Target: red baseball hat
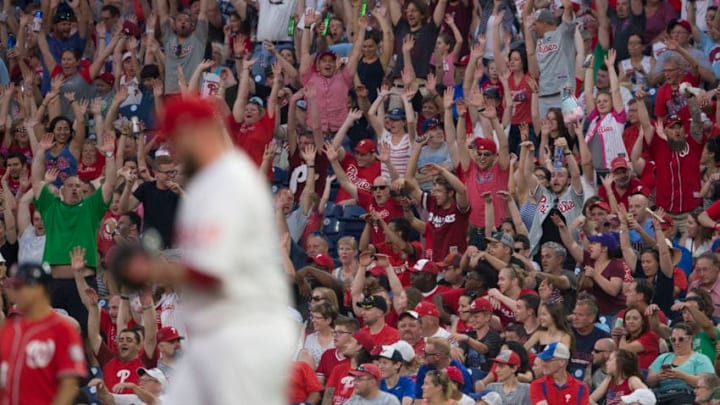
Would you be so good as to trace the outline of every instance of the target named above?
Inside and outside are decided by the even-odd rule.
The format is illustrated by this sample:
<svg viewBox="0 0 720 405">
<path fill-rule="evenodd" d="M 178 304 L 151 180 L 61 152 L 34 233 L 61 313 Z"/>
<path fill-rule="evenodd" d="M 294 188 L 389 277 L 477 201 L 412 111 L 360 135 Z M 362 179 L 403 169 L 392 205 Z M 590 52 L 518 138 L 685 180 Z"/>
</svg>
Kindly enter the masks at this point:
<svg viewBox="0 0 720 405">
<path fill-rule="evenodd" d="M 357 368 L 349 371 L 350 376 L 372 376 L 375 380 L 380 381 L 382 378 L 381 373 L 378 367 L 371 363 L 364 363 Z"/>
<path fill-rule="evenodd" d="M 216 107 L 210 100 L 201 98 L 197 96 L 172 97 L 165 105 L 165 110 L 161 120 L 162 136 L 167 139 L 175 135 L 178 129 L 189 124 L 195 124 L 206 121 L 210 122 L 218 120 L 217 111 Z"/>
<path fill-rule="evenodd" d="M 473 144 L 476 150 L 486 150 L 492 152 L 493 154 L 497 152 L 497 146 L 494 141 L 494 140 L 482 137 L 478 137 L 473 140 Z"/>
<path fill-rule="evenodd" d="M 460 263 L 462 259 L 462 255 L 458 253 L 449 253 L 443 261 L 435 263 L 437 264 L 435 265 L 441 269 L 444 269 L 450 267 L 460 267 Z"/>
<path fill-rule="evenodd" d="M 367 270 L 367 273 L 370 273 L 372 276 L 379 277 L 386 275 L 386 271 L 384 267 L 377 265 L 374 266 Z"/>
<path fill-rule="evenodd" d="M 682 122 L 681 118 L 677 115 L 673 114 L 668 116 L 665 119 L 664 126 L 666 127 L 670 127 L 677 124 L 682 124 Z"/>
<path fill-rule="evenodd" d="M 673 29 L 675 26 L 679 25 L 686 29 L 688 33 L 692 33 L 692 30 L 691 25 L 687 20 L 679 19 L 673 19 L 668 25 L 667 32 L 670 33 Z"/>
<path fill-rule="evenodd" d="M 662 215 L 663 223 L 661 223 L 661 227 L 663 230 L 671 228 L 674 224 L 674 220 L 669 214 L 665 213 Z"/>
<path fill-rule="evenodd" d="M 453 366 L 448 366 L 445 371 L 449 378 L 453 381 L 460 385 L 464 385 L 464 377 L 462 373 L 457 367 Z"/>
<path fill-rule="evenodd" d="M 518 354 L 509 350 L 502 350 L 497 356 L 497 357 L 492 359 L 493 362 L 503 364 L 514 366 L 520 366 L 520 359 Z"/>
<path fill-rule="evenodd" d="M 372 355 L 375 355 L 379 353 L 379 350 L 376 350 L 376 345 L 373 339 L 369 333 L 360 329 L 353 334 L 353 338 L 364 348 Z"/>
<path fill-rule="evenodd" d="M 100 74 L 97 78 L 105 82 L 110 86 L 114 86 L 115 80 L 115 78 L 113 74 L 108 72 L 102 72 L 104 73 Z"/>
<path fill-rule="evenodd" d="M 611 211 L 611 207 L 605 201 L 599 200 L 595 202 L 590 206 L 591 209 L 596 207 L 599 208 L 603 209 L 605 212 L 610 213 Z"/>
<path fill-rule="evenodd" d="M 468 54 L 459 59 L 455 64 L 457 66 L 466 66 L 469 64 L 470 58 L 469 54 Z"/>
<path fill-rule="evenodd" d="M 429 273 L 435 275 L 440 273 L 439 269 L 435 263 L 427 259 L 421 259 L 416 262 L 414 266 L 408 269 L 410 272 L 419 273 Z"/>
<path fill-rule="evenodd" d="M 174 327 L 162 327 L 157 333 L 157 342 L 168 342 L 177 340 L 184 339 Z"/>
<path fill-rule="evenodd" d="M 440 317 L 440 313 L 436 306 L 432 302 L 422 301 L 417 304 L 414 311 L 418 314 L 419 317 L 425 316 L 429 316 Z"/>
<path fill-rule="evenodd" d="M 335 267 L 335 264 L 333 260 L 329 255 L 325 254 L 318 254 L 311 259 L 311 262 L 316 266 L 329 271 Z"/>
<path fill-rule="evenodd" d="M 611 161 L 611 172 L 613 172 L 618 169 L 628 169 L 628 164 L 626 158 L 619 156 L 618 156 Z"/>
<path fill-rule="evenodd" d="M 474 300 L 470 307 L 470 313 L 487 312 L 493 312 L 493 308 L 492 305 L 488 299 L 483 297 L 481 297 Z"/>
<path fill-rule="evenodd" d="M 372 140 L 368 139 L 363 139 L 357 144 L 355 148 L 355 152 L 361 154 L 367 154 L 372 153 L 377 151 L 375 143 Z"/>
</svg>

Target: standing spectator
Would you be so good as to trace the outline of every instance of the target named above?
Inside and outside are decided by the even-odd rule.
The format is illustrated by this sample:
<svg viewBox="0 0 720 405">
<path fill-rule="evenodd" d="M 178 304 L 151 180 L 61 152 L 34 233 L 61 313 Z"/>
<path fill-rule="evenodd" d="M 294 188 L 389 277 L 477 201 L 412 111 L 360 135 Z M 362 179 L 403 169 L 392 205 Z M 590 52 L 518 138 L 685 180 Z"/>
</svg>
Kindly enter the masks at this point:
<svg viewBox="0 0 720 405">
<path fill-rule="evenodd" d="M 38 210 L 31 211 L 30 206 L 33 199 L 33 192 L 32 189 L 22 195 L 18 202 L 17 224 L 18 236 L 18 263 L 34 262 L 36 263 L 42 261 L 46 238 L 46 232 L 42 216 Z"/>
<path fill-rule="evenodd" d="M 208 35 L 208 22 L 207 13 L 209 0 L 199 0 L 200 8 L 196 23 L 192 23 L 192 18 L 189 12 L 185 11 L 176 13 L 173 20 L 168 9 L 168 3 L 163 1 L 154 1 L 154 9 L 157 13 L 162 33 L 161 41 L 165 51 L 165 80 L 164 88 L 165 94 L 175 94 L 180 93 L 180 72 L 187 80 L 193 75 L 194 71 L 204 58 Z"/>
<path fill-rule="evenodd" d="M 709 83 L 713 83 L 717 80 L 710 64 L 709 56 L 701 50 L 693 46 L 691 42 L 692 36 L 692 29 L 691 25 L 688 21 L 680 19 L 673 19 L 667 26 L 667 33 L 669 38 L 665 41 L 668 49 L 659 56 L 652 73 L 654 83 L 660 82 L 663 77 L 664 70 L 666 69 L 665 64 L 668 59 L 674 57 L 675 53 L 679 54 L 690 64 L 691 70 L 695 76 L 699 76 L 701 80 Z"/>
<path fill-rule="evenodd" d="M 86 375 L 87 369 L 81 338 L 78 330 L 63 316 L 53 311 L 50 304 L 53 279 L 50 266 L 31 263 L 27 263 L 19 266 L 13 277 L 7 280 L 10 287 L 16 308 L 22 315 L 6 320 L 0 332 L 0 360 L 3 371 L 4 379 L 0 393 L 0 399 L 6 403 L 27 403 L 68 405 L 73 404 L 78 391 L 79 379 Z"/>
<path fill-rule="evenodd" d="M 143 229 L 146 237 L 152 229 L 158 235 L 161 249 L 174 246 L 174 230 L 175 218 L 181 196 L 184 192 L 180 184 L 176 181 L 178 173 L 177 164 L 168 156 L 158 156 L 154 162 L 155 180 L 142 183 L 134 192 L 131 187 L 124 187 L 119 204 L 119 212 L 125 212 L 136 209 L 141 202 L 143 204 L 144 220 Z"/>
<path fill-rule="evenodd" d="M 45 134 L 37 146 L 37 153 L 32 164 L 32 187 L 35 199 L 35 207 L 42 215 L 47 234 L 43 260 L 52 266 L 53 274 L 52 301 L 54 307 L 66 309 L 82 326 L 86 330 L 87 313 L 81 301 L 74 280 L 74 272 L 71 267 L 68 252 L 75 246 L 82 246 L 85 250 L 85 269 L 81 272 L 89 285 L 94 287 L 98 260 L 96 235 L 101 220 L 107 210 L 111 200 L 117 174 L 114 157 L 115 139 L 113 134 L 107 133 L 103 137 L 97 149 L 106 156 L 105 181 L 101 188 L 87 198 L 82 198 L 80 194 L 80 180 L 74 176 L 66 177 L 60 190 L 61 199 L 50 191 L 50 185 L 55 179 L 51 177 L 43 179 L 46 152 L 53 146 L 53 134 Z"/>
<path fill-rule="evenodd" d="M 665 83 L 657 89 L 655 100 L 654 114 L 658 122 L 662 122 L 668 117 L 686 113 L 684 109 L 688 104 L 688 96 L 679 91 L 679 85 L 683 82 L 687 82 L 695 86 L 700 85 L 700 78 L 698 72 L 698 66 L 695 61 L 692 61 L 690 72 L 686 72 L 685 64 L 679 56 L 675 55 L 670 55 L 661 63 L 656 63 L 656 69 L 659 65 L 665 78 Z M 642 99 L 647 93 L 644 92 L 635 94 L 638 99 Z M 652 134 L 644 130 L 647 144 L 649 138 Z M 642 110 L 638 109 L 642 126 L 643 120 Z M 664 127 L 670 127 L 666 122 Z M 678 27 L 677 29 L 681 30 L 684 28 Z M 692 60 L 692 56 L 687 57 Z"/>
<path fill-rule="evenodd" d="M 617 204 L 629 207 L 629 200 L 632 195 L 645 189 L 644 185 L 635 177 L 632 174 L 632 172 L 628 165 L 628 161 L 627 157 L 618 156 L 612 159 L 610 163 L 610 171 L 606 180 L 602 182 L 603 186 L 598 188 L 598 196 L 606 202 L 610 201 L 609 196 L 611 191 Z"/>
<path fill-rule="evenodd" d="M 643 8 L 643 4 L 641 0 L 617 0 L 614 10 L 607 7 L 609 6 L 600 7 L 609 11 L 609 17 L 612 30 L 613 45 L 617 52 L 618 59 L 622 61 L 628 58 L 632 52 L 631 47 L 638 45 L 630 42 L 633 35 L 640 39 L 640 45 L 642 45 L 642 36 L 645 30 L 645 16 Z M 644 67 L 645 74 L 649 74 L 652 69 Z M 653 39 L 647 38 L 647 43 Z M 600 0 L 604 2 L 607 0 Z"/>
<path fill-rule="evenodd" d="M 73 1 L 66 4 L 62 4 L 54 9 L 50 9 L 52 3 L 43 3 L 43 30 L 38 35 L 44 36 L 49 48 L 52 58 L 56 64 L 60 64 L 63 53 L 67 50 L 81 54 L 85 50 L 88 30 L 89 14 L 88 3 L 80 1 Z M 43 74 L 42 77 L 42 92 L 45 93 L 50 90 L 50 76 L 52 72 L 48 67 L 51 61 L 46 59 L 44 53 L 40 59 Z M 77 23 L 77 31 L 73 32 L 73 23 Z M 52 21 L 52 27 L 48 27 L 50 21 Z M 38 39 L 39 43 L 43 39 Z"/>
<path fill-rule="evenodd" d="M 619 82 L 623 83 L 630 82 L 631 88 L 633 94 L 640 90 L 644 90 L 649 84 L 649 75 L 654 69 L 656 63 L 653 57 L 644 54 L 644 50 L 643 37 L 641 32 L 634 32 L 629 35 L 626 44 L 615 41 L 615 48 L 618 53 L 617 58 L 621 60 L 618 69 Z M 621 57 L 619 48 L 627 48 L 627 55 Z M 626 3 L 629 0 L 621 0 Z M 628 107 L 629 103 L 625 100 Z"/>
<path fill-rule="evenodd" d="M 565 370 L 570 356 L 570 352 L 567 347 L 561 343 L 555 342 L 548 345 L 543 352 L 539 353 L 537 357 L 543 360 L 542 366 L 543 376 L 533 381 L 530 385 L 530 399 L 533 404 L 544 405 L 563 403 L 576 403 L 580 405 L 589 405 L 589 390 L 586 384 L 579 380 L 574 378 Z"/>
</svg>

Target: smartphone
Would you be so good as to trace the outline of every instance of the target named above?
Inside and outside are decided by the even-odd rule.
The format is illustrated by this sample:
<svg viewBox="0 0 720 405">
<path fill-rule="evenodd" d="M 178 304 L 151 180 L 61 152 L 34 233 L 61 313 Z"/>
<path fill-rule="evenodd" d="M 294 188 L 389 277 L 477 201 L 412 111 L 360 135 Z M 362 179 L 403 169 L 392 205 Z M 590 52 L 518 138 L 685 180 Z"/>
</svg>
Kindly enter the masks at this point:
<svg viewBox="0 0 720 405">
<path fill-rule="evenodd" d="M 621 318 L 617 318 L 615 322 L 615 328 L 622 328 L 624 324 L 624 320 Z"/>
<path fill-rule="evenodd" d="M 669 370 L 673 367 L 669 364 L 662 364 L 661 368 L 664 370 Z"/>
</svg>

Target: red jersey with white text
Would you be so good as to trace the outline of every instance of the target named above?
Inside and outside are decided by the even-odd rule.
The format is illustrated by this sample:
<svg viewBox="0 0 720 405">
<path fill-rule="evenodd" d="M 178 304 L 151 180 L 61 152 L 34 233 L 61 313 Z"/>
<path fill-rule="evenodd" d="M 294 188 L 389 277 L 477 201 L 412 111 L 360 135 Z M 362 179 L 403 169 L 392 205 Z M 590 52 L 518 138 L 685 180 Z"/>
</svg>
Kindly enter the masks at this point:
<svg viewBox="0 0 720 405">
<path fill-rule="evenodd" d="M 381 206 L 377 204 L 372 194 L 372 193 L 362 190 L 358 190 L 358 205 L 368 212 L 372 210 L 376 211 L 380 217 L 386 222 L 389 222 L 391 219 L 399 217 L 404 217 L 404 211 L 402 206 L 390 197 L 385 204 Z M 385 241 L 385 236 L 382 228 L 378 225 L 373 225 L 370 237 L 370 243 L 376 245 Z"/>
<path fill-rule="evenodd" d="M 468 170 L 464 171 L 461 165 L 458 166 L 457 171 L 460 178 L 466 186 L 471 208 L 469 219 L 470 224 L 478 228 L 485 228 L 485 217 L 484 200 L 481 195 L 487 192 L 491 192 L 494 196 L 497 191 L 507 191 L 507 187 L 509 176 L 509 170 L 501 168 L 497 162 L 491 166 L 488 170 L 482 170 L 472 161 Z M 495 215 L 495 226 L 499 227 L 506 216 L 506 202 L 500 198 L 495 198 L 493 203 Z"/>
<path fill-rule="evenodd" d="M 105 163 L 105 156 L 96 151 L 96 159 L 94 163 L 89 165 L 84 164 L 82 161 L 78 162 L 77 174 L 81 181 L 89 181 L 97 179 L 103 174 L 103 170 Z"/>
<path fill-rule="evenodd" d="M 561 386 L 555 383 L 553 376 L 546 376 L 538 378 L 531 382 L 530 387 L 530 399 L 531 403 L 537 403 L 544 401 L 552 405 L 589 405 L 589 390 L 586 384 L 574 378 L 567 372 L 567 380 L 565 384 Z"/>
<path fill-rule="evenodd" d="M 418 260 L 423 258 L 423 249 L 421 243 L 417 241 L 408 242 L 412 245 L 414 251 L 412 255 L 409 255 L 401 251 L 396 251 L 391 247 L 393 246 L 383 242 L 375 244 L 376 252 L 388 255 L 390 264 L 394 269 L 404 288 L 405 287 L 409 287 L 411 283 L 411 273 L 407 270 L 413 266 Z"/>
<path fill-rule="evenodd" d="M 102 368 L 104 382 L 108 389 L 112 390 L 114 386 L 120 383 L 130 383 L 139 384 L 139 376 L 137 373 L 137 368 L 152 368 L 156 367 L 157 359 L 149 359 L 144 352 L 140 354 L 133 359 L 128 361 L 121 361 L 103 342 L 96 357 Z M 132 390 L 127 389 L 120 392 L 120 394 L 133 394 Z"/>
<path fill-rule="evenodd" d="M 430 231 L 431 244 L 433 252 L 433 257 L 444 258 L 448 255 L 451 246 L 457 247 L 459 252 L 464 252 L 467 247 L 467 242 L 468 224 L 470 212 L 469 206 L 462 210 L 457 206 L 457 202 L 453 200 L 448 208 L 443 208 L 438 205 L 436 198 L 426 192 L 423 194 L 421 202 L 423 207 L 427 210 L 428 214 L 427 224 Z"/>
<path fill-rule="evenodd" d="M 367 192 L 371 192 L 371 187 L 375 179 L 381 175 L 381 164 L 376 158 L 369 166 L 363 167 L 359 166 L 356 157 L 350 153 L 346 153 L 340 164 L 344 170 L 350 182 L 356 186 L 358 190 L 363 190 Z M 339 202 L 352 199 L 349 193 L 344 189 L 340 188 L 336 197 L 335 202 Z"/>
<path fill-rule="evenodd" d="M 298 147 L 296 151 L 288 157 L 289 167 L 289 188 L 293 193 L 296 202 L 299 202 L 307 180 L 308 169 L 306 163 L 302 158 Z M 321 197 L 326 183 L 325 180 L 329 166 L 329 162 L 324 154 L 317 153 L 315 161 L 315 166 L 314 170 L 316 179 L 315 184 L 315 192 Z"/>
<path fill-rule="evenodd" d="M 335 388 L 331 399 L 331 405 L 342 405 L 353 395 L 354 389 L 355 377 L 349 375 L 349 373 L 351 366 L 350 362 L 338 364 L 332 371 L 326 382 L 325 388 Z"/>
<path fill-rule="evenodd" d="M 1 386 L 0 405 L 50 405 L 58 391 L 60 379 L 64 377 L 83 377 L 88 373 L 81 336 L 62 315 L 52 312 L 42 320 L 28 320 L 21 316 L 7 319 L 0 333 L 0 382 Z"/>
<path fill-rule="evenodd" d="M 493 312 L 499 317 L 499 318 L 504 329 L 509 325 L 517 323 L 515 311 L 505 305 L 505 304 L 498 300 L 500 303 L 500 307 Z M 528 295 L 538 295 L 536 291 L 531 289 L 523 288 L 520 292 L 519 296 Z"/>
</svg>

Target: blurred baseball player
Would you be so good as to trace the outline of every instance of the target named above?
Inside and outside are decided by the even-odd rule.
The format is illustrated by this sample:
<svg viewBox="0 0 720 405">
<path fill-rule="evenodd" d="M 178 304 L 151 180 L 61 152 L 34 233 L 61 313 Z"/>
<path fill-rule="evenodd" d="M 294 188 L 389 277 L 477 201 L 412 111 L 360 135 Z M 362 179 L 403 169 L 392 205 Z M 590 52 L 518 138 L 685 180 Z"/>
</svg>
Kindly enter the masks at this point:
<svg viewBox="0 0 720 405">
<path fill-rule="evenodd" d="M 160 263 L 150 266 L 135 265 L 126 275 L 129 280 L 139 282 L 148 277 L 164 283 L 184 284 L 183 303 L 187 326 L 193 337 L 177 367 L 169 390 L 167 403 L 175 405 L 192 404 L 286 404 L 287 377 L 295 340 L 296 331 L 286 315 L 289 301 L 289 287 L 280 263 L 279 240 L 275 232 L 269 188 L 250 160 L 234 149 L 226 134 L 223 122 L 211 101 L 190 97 L 168 101 L 161 123 L 176 158 L 183 164 L 190 179 L 176 219 L 177 239 L 182 258 L 180 264 Z"/>
<path fill-rule="evenodd" d="M 31 263 L 25 263 L 18 267 L 14 276 L 8 279 L 9 287 L 13 289 L 13 294 L 17 309 L 23 316 L 8 318 L 0 331 L 0 405 L 71 405 L 78 393 L 79 378 L 86 376 L 87 370 L 82 342 L 77 325 L 75 327 L 63 316 L 55 312 L 50 305 L 50 286 L 53 280 L 50 266 Z"/>
</svg>

